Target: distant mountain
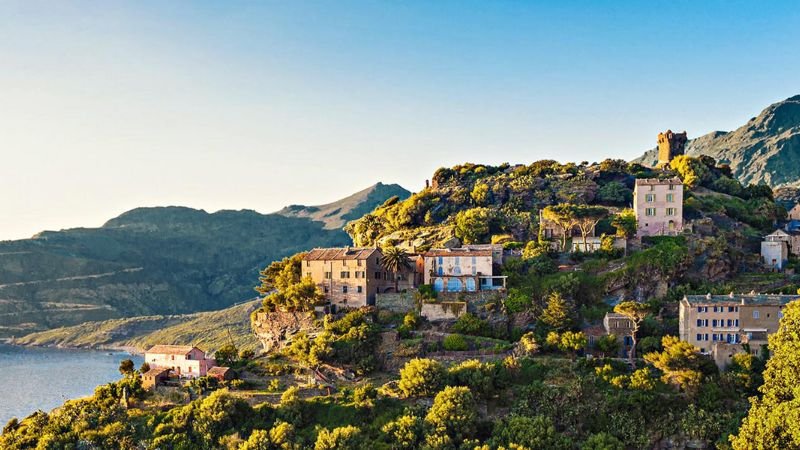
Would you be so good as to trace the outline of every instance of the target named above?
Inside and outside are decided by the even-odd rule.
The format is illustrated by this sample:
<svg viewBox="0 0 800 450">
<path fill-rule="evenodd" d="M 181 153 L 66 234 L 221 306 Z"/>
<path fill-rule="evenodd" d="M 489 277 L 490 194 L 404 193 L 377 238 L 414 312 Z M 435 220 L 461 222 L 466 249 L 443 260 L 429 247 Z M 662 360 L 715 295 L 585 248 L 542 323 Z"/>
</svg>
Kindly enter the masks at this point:
<svg viewBox="0 0 800 450">
<path fill-rule="evenodd" d="M 317 246 L 342 246 L 351 242 L 347 234 L 308 217 L 288 217 L 278 214 L 263 214 L 247 210 L 210 213 L 185 207 L 136 208 L 110 220 L 101 227 L 42 232 L 30 239 L 0 242 L 0 337 L 19 336 L 35 331 L 77 324 L 85 321 L 149 315 L 183 314 L 224 308 L 253 296 L 259 270 L 275 260 Z M 345 218 L 383 202 L 397 190 L 385 190 L 386 197 L 380 199 L 380 189 L 376 189 L 359 201 L 350 197 L 342 201 L 340 216 Z"/>
<path fill-rule="evenodd" d="M 275 213 L 283 216 L 292 217 L 308 218 L 314 221 L 319 221 L 325 224 L 324 228 L 329 230 L 340 229 L 349 221 L 357 219 L 370 212 L 382 204 L 389 198 L 396 196 L 401 200 L 408 198 L 412 193 L 397 184 L 384 184 L 380 182 L 343 199 L 328 204 L 315 206 L 293 205 L 288 206 Z"/>
<path fill-rule="evenodd" d="M 141 352 L 157 344 L 195 345 L 212 354 L 223 345 L 233 342 L 239 349 L 259 350 L 262 346 L 250 328 L 250 314 L 260 305 L 261 301 L 250 301 L 220 310 L 180 315 L 168 315 L 146 316 L 88 322 L 68 327 L 63 327 L 30 334 L 15 340 L 14 344 L 74 348 L 127 348 Z"/>
<path fill-rule="evenodd" d="M 729 164 L 735 176 L 743 183 L 765 183 L 773 187 L 800 185 L 800 94 L 769 106 L 741 127 L 732 132 L 716 131 L 691 140 L 687 144 L 686 154 L 691 156 L 708 155 L 720 162 Z M 635 161 L 650 166 L 656 165 L 657 160 L 656 149 L 651 149 Z"/>
</svg>

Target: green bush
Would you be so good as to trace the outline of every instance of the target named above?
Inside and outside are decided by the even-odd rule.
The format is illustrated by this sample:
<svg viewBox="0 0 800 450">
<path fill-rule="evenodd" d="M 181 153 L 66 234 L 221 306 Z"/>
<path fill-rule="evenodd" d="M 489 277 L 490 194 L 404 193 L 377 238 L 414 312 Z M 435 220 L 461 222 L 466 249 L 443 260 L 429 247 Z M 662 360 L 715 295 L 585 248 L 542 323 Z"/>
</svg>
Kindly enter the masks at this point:
<svg viewBox="0 0 800 450">
<path fill-rule="evenodd" d="M 452 327 L 453 331 L 458 333 L 477 336 L 491 336 L 491 330 L 488 322 L 479 318 L 471 313 L 466 313 L 461 316 L 458 319 Z"/>
<path fill-rule="evenodd" d="M 445 350 L 450 351 L 464 351 L 468 349 L 468 344 L 462 335 L 458 334 L 450 334 L 444 338 L 443 342 L 443 346 Z"/>
</svg>

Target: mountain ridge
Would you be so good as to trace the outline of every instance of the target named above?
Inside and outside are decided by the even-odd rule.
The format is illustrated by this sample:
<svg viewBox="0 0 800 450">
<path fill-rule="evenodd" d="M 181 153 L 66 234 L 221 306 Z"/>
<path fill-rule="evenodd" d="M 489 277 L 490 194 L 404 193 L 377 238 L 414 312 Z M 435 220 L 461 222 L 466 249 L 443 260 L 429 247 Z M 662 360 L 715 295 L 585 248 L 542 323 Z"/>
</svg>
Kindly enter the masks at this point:
<svg viewBox="0 0 800 450">
<path fill-rule="evenodd" d="M 138 316 L 184 314 L 221 309 L 251 297 L 258 272 L 271 262 L 314 246 L 345 246 L 351 241 L 342 229 L 326 228 L 326 223 L 309 217 L 294 217 L 277 214 L 262 214 L 252 210 L 222 210 L 210 213 L 203 210 L 180 206 L 134 208 L 110 219 L 98 228 L 74 228 L 57 231 L 43 231 L 28 239 L 0 242 L 0 337 L 19 336 L 33 332 L 92 321 Z M 372 189 L 365 196 L 344 198 L 338 215 L 342 217 L 387 200 L 397 189 Z"/>
<path fill-rule="evenodd" d="M 766 184 L 774 188 L 789 186 L 800 186 L 800 172 L 795 168 L 800 167 L 800 95 L 795 95 L 784 100 L 771 104 L 745 124 L 732 131 L 714 131 L 690 140 L 686 146 L 686 154 L 690 156 L 706 155 L 730 166 L 734 176 L 745 184 Z M 653 167 L 657 162 L 657 149 L 651 149 L 632 161 Z"/>
</svg>

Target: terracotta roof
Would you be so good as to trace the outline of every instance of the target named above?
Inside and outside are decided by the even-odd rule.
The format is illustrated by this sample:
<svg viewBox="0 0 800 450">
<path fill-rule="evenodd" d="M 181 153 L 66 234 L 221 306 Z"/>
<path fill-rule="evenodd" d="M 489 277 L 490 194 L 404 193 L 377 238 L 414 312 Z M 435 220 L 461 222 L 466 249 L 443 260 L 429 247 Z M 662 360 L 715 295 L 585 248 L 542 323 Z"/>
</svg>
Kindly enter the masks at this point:
<svg viewBox="0 0 800 450">
<path fill-rule="evenodd" d="M 449 248 L 445 249 L 432 249 L 422 255 L 426 257 L 445 256 L 453 257 L 458 256 L 493 256 L 492 251 L 490 250 L 473 250 L 466 248 Z"/>
<path fill-rule="evenodd" d="M 766 305 L 781 306 L 796 300 L 800 300 L 800 295 L 757 294 L 753 293 L 749 294 L 735 294 L 731 293 L 726 295 L 713 295 L 709 294 L 703 295 L 688 295 L 684 296 L 684 300 L 690 304 L 714 304 L 747 305 Z"/>
<path fill-rule="evenodd" d="M 635 179 L 635 185 L 682 185 L 682 181 L 676 177 L 668 179 L 648 178 Z"/>
<path fill-rule="evenodd" d="M 225 375 L 228 371 L 232 370 L 228 367 L 214 366 L 216 367 L 209 368 L 207 372 L 207 375 Z"/>
<path fill-rule="evenodd" d="M 144 376 L 151 377 L 155 377 L 161 375 L 166 372 L 167 373 L 171 371 L 171 369 L 169 368 L 165 368 L 155 367 L 153 368 L 152 368 L 144 374 Z"/>
<path fill-rule="evenodd" d="M 185 355 L 189 353 L 197 347 L 190 346 L 171 345 L 155 345 L 145 352 L 145 353 L 154 354 L 181 355 Z"/>
<path fill-rule="evenodd" d="M 303 259 L 304 261 L 321 260 L 362 260 L 370 257 L 375 253 L 380 251 L 376 248 L 364 248 L 347 247 L 343 248 L 316 248 L 308 252 Z"/>
</svg>

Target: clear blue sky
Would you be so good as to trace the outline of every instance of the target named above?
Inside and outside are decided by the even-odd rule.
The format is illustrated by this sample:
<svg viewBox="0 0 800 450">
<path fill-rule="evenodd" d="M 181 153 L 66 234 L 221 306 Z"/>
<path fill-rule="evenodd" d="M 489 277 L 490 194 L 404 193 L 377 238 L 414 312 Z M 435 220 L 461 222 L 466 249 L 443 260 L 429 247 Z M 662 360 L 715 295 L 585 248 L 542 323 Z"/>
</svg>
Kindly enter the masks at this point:
<svg viewBox="0 0 800 450">
<path fill-rule="evenodd" d="M 738 127 L 768 104 L 800 93 L 800 7 L 789 1 L 486 2 L 448 1 L 213 2 L 109 1 L 40 2 L 25 0 L 0 3 L 0 239 L 27 237 L 40 230 L 97 225 L 132 207 L 179 204 L 210 210 L 247 208 L 269 213 L 289 203 L 322 204 L 380 181 L 395 182 L 417 191 L 436 168 L 466 162 L 525 163 L 544 158 L 590 162 L 612 157 L 631 159 L 654 145 L 657 132 L 667 128 L 687 130 L 690 136 Z"/>
</svg>

